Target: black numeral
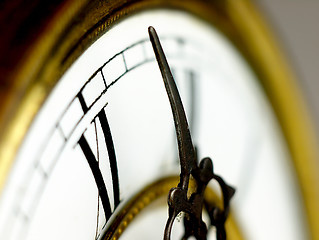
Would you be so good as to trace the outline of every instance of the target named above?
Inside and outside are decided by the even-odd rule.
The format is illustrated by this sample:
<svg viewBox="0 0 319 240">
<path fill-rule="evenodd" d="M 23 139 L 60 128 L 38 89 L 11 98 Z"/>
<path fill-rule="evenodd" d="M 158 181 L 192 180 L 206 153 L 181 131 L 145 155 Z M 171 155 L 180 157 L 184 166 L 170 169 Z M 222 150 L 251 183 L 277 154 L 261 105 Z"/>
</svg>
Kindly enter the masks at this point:
<svg viewBox="0 0 319 240">
<path fill-rule="evenodd" d="M 99 164 L 83 133 L 78 142 L 78 143 L 82 150 L 87 160 L 93 174 L 99 193 L 100 198 L 104 209 L 106 219 L 108 220 L 112 213 L 109 199 L 106 186 L 100 169 Z M 104 109 L 102 109 L 95 118 L 99 119 L 102 129 L 105 141 L 105 145 L 106 145 L 109 157 L 109 161 L 112 177 L 113 188 L 114 200 L 114 210 L 118 206 L 120 202 L 119 189 L 119 183 L 117 165 L 115 152 L 112 138 L 109 125 L 106 116 Z"/>
</svg>

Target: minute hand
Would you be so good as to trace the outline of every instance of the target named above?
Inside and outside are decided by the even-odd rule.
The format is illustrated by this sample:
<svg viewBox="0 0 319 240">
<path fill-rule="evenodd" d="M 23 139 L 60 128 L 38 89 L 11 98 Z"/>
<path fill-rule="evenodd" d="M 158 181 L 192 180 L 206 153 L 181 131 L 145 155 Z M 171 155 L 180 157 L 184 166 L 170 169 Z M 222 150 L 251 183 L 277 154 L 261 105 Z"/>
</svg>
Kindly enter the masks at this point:
<svg viewBox="0 0 319 240">
<path fill-rule="evenodd" d="M 180 187 L 184 190 L 188 189 L 190 175 L 192 171 L 197 165 L 196 160 L 195 153 L 185 113 L 181 99 L 170 69 L 166 58 L 155 30 L 153 27 L 149 27 L 148 31 L 149 31 L 150 38 L 163 79 L 170 103 L 173 115 L 178 143 L 181 171 L 179 187 Z"/>
</svg>

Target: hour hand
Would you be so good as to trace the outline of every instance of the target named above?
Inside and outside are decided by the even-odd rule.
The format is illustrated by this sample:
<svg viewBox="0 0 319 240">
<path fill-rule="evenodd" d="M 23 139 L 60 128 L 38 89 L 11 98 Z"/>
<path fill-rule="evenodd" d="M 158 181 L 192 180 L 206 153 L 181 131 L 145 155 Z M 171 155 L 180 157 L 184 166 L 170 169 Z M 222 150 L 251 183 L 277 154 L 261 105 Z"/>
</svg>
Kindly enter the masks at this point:
<svg viewBox="0 0 319 240">
<path fill-rule="evenodd" d="M 190 176 L 192 171 L 197 167 L 195 151 L 193 146 L 188 124 L 182 102 L 176 85 L 169 67 L 158 37 L 154 28 L 149 26 L 149 32 L 150 38 L 156 57 L 163 79 L 164 83 L 169 99 L 174 119 L 176 133 L 177 137 L 181 171 L 179 185 L 175 188 L 171 188 L 168 199 L 169 209 L 169 218 L 165 230 L 164 239 L 170 239 L 171 228 L 175 218 L 180 212 L 189 210 L 190 212 L 192 207 L 187 198 L 187 194 Z"/>
<path fill-rule="evenodd" d="M 181 99 L 177 88 L 170 69 L 162 48 L 158 37 L 154 28 L 149 26 L 149 32 L 150 38 L 156 57 L 163 79 L 164 83 L 169 99 L 174 119 L 175 127 L 178 143 L 178 147 L 180 160 L 181 170 L 181 181 L 179 186 L 184 190 L 188 188 L 189 179 L 192 169 L 197 165 L 196 160 L 195 153 L 185 113 Z"/>
<path fill-rule="evenodd" d="M 186 217 L 184 220 L 185 233 L 183 239 L 188 239 L 188 237 L 193 236 L 198 240 L 204 240 L 207 236 L 207 229 L 206 225 L 202 220 L 202 212 L 204 204 L 204 193 L 207 185 L 213 178 L 217 181 L 222 189 L 224 201 L 224 209 L 222 210 L 214 206 L 207 206 L 212 210 L 210 215 L 212 224 L 217 228 L 217 240 L 226 240 L 226 233 L 224 229 L 224 225 L 229 211 L 229 201 L 234 193 L 234 189 L 230 187 L 224 182 L 222 178 L 214 174 L 213 169 L 213 164 L 211 158 L 204 158 L 197 166 L 197 160 L 190 133 L 185 113 L 181 99 L 162 48 L 158 37 L 154 28 L 149 26 L 149 32 L 150 38 L 163 79 L 164 83 L 169 99 L 173 114 L 178 144 L 181 172 L 180 177 L 180 181 L 177 187 L 171 189 L 168 196 L 169 216 L 165 229 L 164 236 L 164 240 L 169 240 L 174 220 L 180 212 L 184 212 Z M 196 183 L 196 191 L 188 198 L 187 194 L 190 177 L 192 175 Z"/>
</svg>

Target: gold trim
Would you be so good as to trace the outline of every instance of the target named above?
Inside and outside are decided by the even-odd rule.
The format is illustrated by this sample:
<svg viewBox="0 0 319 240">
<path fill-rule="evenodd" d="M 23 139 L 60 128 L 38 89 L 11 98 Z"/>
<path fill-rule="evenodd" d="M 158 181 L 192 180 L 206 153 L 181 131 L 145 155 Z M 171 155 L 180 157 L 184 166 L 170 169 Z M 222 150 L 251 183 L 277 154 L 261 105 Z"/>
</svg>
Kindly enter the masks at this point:
<svg viewBox="0 0 319 240">
<path fill-rule="evenodd" d="M 295 167 L 295 171 L 298 178 L 308 220 L 308 224 L 311 235 L 311 239 L 319 239 L 319 228 L 317 227 L 319 220 L 319 176 L 318 172 L 319 168 L 319 154 L 317 148 L 318 144 L 313 127 L 314 126 L 309 117 L 308 111 L 300 93 L 298 87 L 296 80 L 293 75 L 291 70 L 283 60 L 282 53 L 269 33 L 269 30 L 251 4 L 247 1 L 239 2 L 241 1 L 231 0 L 228 9 L 230 19 L 241 34 L 242 42 L 246 43 L 246 48 L 250 57 L 254 64 L 262 82 L 261 82 L 276 113 L 290 150 Z"/>
<path fill-rule="evenodd" d="M 1 122 L 0 137 L 0 195 L 4 186 L 9 170 L 13 164 L 14 158 L 31 122 L 35 115 L 39 110 L 44 100 L 48 96 L 48 91 L 43 83 L 39 84 L 44 79 L 37 79 L 38 74 L 46 61 L 50 57 L 50 51 L 54 46 L 67 25 L 81 9 L 84 5 L 86 1 L 68 0 L 64 5 L 47 24 L 41 35 L 34 44 L 27 49 L 27 55 L 21 64 L 16 67 L 19 71 L 11 74 L 10 81 L 12 84 L 8 89 L 10 93 L 8 99 L 1 104 L 2 108 L 7 109 L 7 114 L 1 115 L 0 124 Z M 21 91 L 25 91 L 26 88 L 27 93 L 21 98 Z M 34 83 L 35 78 L 37 80 L 35 85 Z"/>
<path fill-rule="evenodd" d="M 319 155 L 317 149 L 317 144 L 307 110 L 290 69 L 285 63 L 279 49 L 262 19 L 252 4 L 247 0 L 227 0 L 221 1 L 187 0 L 181 1 L 177 0 L 121 1 L 86 1 L 68 0 L 63 9 L 57 13 L 38 39 L 28 50 L 29 54 L 18 68 L 20 70 L 12 77 L 9 98 L 5 101 L 7 105 L 0 103 L 1 108 L 10 108 L 11 115 L 1 117 L 0 156 L 0 194 L 1 192 L 17 151 L 35 115 L 54 86 L 58 82 L 59 78 L 75 59 L 95 40 L 121 19 L 140 10 L 159 7 L 179 8 L 194 13 L 209 22 L 215 24 L 234 43 L 247 59 L 260 78 L 263 86 L 276 113 L 289 146 L 302 192 L 312 239 L 319 239 L 319 229 L 317 225 L 319 218 L 319 188 L 315 187 L 319 185 Z M 26 89 L 25 94 L 21 96 L 21 89 Z"/>
<path fill-rule="evenodd" d="M 139 214 L 145 209 L 153 202 L 163 196 L 167 196 L 168 192 L 172 187 L 176 187 L 179 181 L 179 177 L 175 176 L 167 177 L 155 182 L 148 186 L 133 198 L 124 206 L 110 225 L 106 234 L 103 238 L 105 240 L 115 240 L 119 239 L 122 234 L 129 225 L 136 217 Z M 232 214 L 230 214 L 227 220 L 225 225 L 227 233 L 228 240 L 240 240 L 244 239 Z M 211 188 L 207 188 L 205 194 L 205 199 L 209 201 L 210 203 L 219 206 L 223 205 L 221 199 L 219 199 L 217 195 Z M 196 187 L 192 181 L 190 188 Z M 168 203 L 164 202 L 162 203 L 166 205 Z"/>
</svg>

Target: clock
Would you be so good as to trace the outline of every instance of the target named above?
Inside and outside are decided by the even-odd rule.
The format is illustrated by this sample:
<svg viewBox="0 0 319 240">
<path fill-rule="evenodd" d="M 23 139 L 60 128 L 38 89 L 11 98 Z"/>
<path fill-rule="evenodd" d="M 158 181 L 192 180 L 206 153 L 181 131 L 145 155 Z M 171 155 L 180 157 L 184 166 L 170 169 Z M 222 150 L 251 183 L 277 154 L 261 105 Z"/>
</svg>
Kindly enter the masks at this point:
<svg viewBox="0 0 319 240">
<path fill-rule="evenodd" d="M 70 1 L 54 1 L 49 6 L 36 2 L 28 6 L 4 4 L 5 8 L 22 13 L 24 9 L 31 14 L 12 22 L 12 30 L 4 39 L 2 46 L 13 46 L 20 51 L 9 58 L 2 83 L 0 162 L 0 239 L 162 239 L 168 216 L 167 197 L 170 189 L 177 186 L 181 169 L 175 132 L 174 120 L 161 75 L 148 34 L 148 26 L 154 26 L 157 31 L 184 106 L 198 160 L 208 157 L 212 159 L 214 171 L 237 191 L 230 201 L 230 213 L 225 223 L 227 239 L 319 239 L 319 233 L 315 224 L 319 221 L 318 166 L 318 158 L 315 140 L 302 98 L 292 75 L 253 4 L 248 1 L 177 1 L 154 0 L 146 1 Z M 208 206 L 203 211 L 203 218 L 208 228 L 208 239 L 215 239 L 216 228 L 210 224 L 209 206 L 224 208 L 221 200 L 225 197 L 216 181 L 211 181 L 205 191 L 205 200 Z M 185 230 L 182 212 L 175 221 L 172 230 L 172 239 L 181 239 Z M 188 190 L 193 191 L 195 183 L 191 180 Z"/>
</svg>

